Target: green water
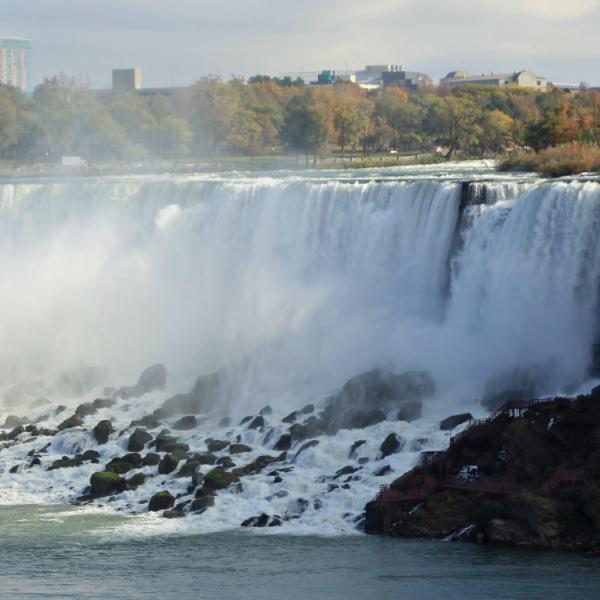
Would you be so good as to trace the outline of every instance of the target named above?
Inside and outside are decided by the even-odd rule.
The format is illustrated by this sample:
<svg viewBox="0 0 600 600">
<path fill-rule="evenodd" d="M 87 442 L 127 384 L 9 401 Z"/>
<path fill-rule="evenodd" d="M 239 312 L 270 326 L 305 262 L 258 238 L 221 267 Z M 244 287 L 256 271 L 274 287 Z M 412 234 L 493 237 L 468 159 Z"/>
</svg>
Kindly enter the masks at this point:
<svg viewBox="0 0 600 600">
<path fill-rule="evenodd" d="M 575 554 L 529 551 L 501 550 L 467 544 L 393 540 L 359 536 L 332 538 L 268 535 L 240 531 L 201 535 L 143 535 L 134 518 L 45 506 L 0 507 L 0 598 L 158 599 L 272 599 L 291 598 L 295 600 L 330 598 L 371 600 L 387 598 L 436 600 L 455 599 L 560 600 L 600 598 L 600 561 Z"/>
</svg>

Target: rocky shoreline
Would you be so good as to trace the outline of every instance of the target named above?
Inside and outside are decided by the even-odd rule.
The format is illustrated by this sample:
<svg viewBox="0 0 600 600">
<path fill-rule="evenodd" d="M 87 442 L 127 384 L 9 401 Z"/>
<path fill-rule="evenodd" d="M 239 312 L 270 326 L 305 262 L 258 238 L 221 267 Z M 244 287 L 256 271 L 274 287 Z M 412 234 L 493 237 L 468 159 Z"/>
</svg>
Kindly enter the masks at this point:
<svg viewBox="0 0 600 600">
<path fill-rule="evenodd" d="M 576 397 L 527 400 L 521 398 L 508 401 L 487 419 L 469 422 L 461 433 L 453 437 L 447 451 L 424 454 L 420 464 L 394 481 L 366 506 L 365 528 L 368 533 L 404 537 L 417 537 L 471 541 L 521 547 L 574 550 L 600 555 L 600 385 L 589 394 Z"/>
</svg>

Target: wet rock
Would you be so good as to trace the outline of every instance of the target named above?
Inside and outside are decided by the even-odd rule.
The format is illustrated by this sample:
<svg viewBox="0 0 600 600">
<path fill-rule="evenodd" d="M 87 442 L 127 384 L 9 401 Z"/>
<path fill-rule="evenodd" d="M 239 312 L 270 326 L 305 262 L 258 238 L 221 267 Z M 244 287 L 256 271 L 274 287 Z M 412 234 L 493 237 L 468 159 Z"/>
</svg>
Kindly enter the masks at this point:
<svg viewBox="0 0 600 600">
<path fill-rule="evenodd" d="M 28 467 L 31 468 L 35 466 L 41 466 L 41 462 L 40 458 L 36 456 L 32 460 L 29 464 Z"/>
<path fill-rule="evenodd" d="M 225 449 L 230 445 L 229 441 L 213 439 L 207 439 L 206 442 L 207 448 L 209 452 L 219 452 Z"/>
<path fill-rule="evenodd" d="M 166 518 L 172 519 L 173 518 L 181 518 L 185 517 L 185 513 L 182 509 L 176 508 L 174 508 L 170 510 L 167 510 L 163 513 L 163 517 Z"/>
<path fill-rule="evenodd" d="M 104 444 L 108 442 L 110 435 L 115 431 L 110 420 L 101 420 L 96 425 L 93 430 L 93 435 L 96 440 L 98 444 Z"/>
<path fill-rule="evenodd" d="M 274 446 L 274 450 L 279 451 L 286 451 L 290 449 L 292 444 L 292 438 L 291 434 L 282 434 Z"/>
<path fill-rule="evenodd" d="M 94 414 L 96 411 L 96 409 L 91 402 L 87 402 L 80 405 L 76 408 L 75 415 L 82 418 Z"/>
<path fill-rule="evenodd" d="M 96 398 L 92 403 L 92 405 L 95 410 L 99 410 L 112 407 L 116 404 L 116 400 L 112 398 Z"/>
<path fill-rule="evenodd" d="M 305 415 L 310 414 L 314 412 L 314 405 L 311 403 L 306 405 L 300 410 L 300 413 Z"/>
<path fill-rule="evenodd" d="M 72 458 L 65 456 L 52 462 L 52 463 L 48 469 L 50 471 L 64 468 L 77 467 L 83 464 L 82 456 L 78 455 Z"/>
<path fill-rule="evenodd" d="M 247 416 L 243 418 L 242 419 L 239 423 L 239 426 L 242 426 L 249 422 L 254 418 L 251 416 Z"/>
<path fill-rule="evenodd" d="M 421 418 L 422 414 L 422 402 L 419 400 L 415 400 L 406 402 L 400 409 L 397 414 L 397 418 L 399 421 L 412 422 L 416 420 Z"/>
<path fill-rule="evenodd" d="M 171 493 L 167 490 L 163 490 L 154 494 L 149 501 L 148 510 L 152 512 L 169 509 L 174 506 L 175 499 Z"/>
<path fill-rule="evenodd" d="M 70 428 L 79 427 L 83 425 L 83 421 L 80 417 L 76 415 L 72 415 L 72 416 L 65 420 L 60 423 L 58 427 L 58 431 L 62 431 Z"/>
<path fill-rule="evenodd" d="M 217 458 L 214 454 L 207 452 L 202 453 L 195 453 L 193 458 L 196 462 L 201 465 L 213 465 L 217 462 Z"/>
<path fill-rule="evenodd" d="M 265 422 L 264 417 L 259 415 L 260 416 L 257 416 L 252 420 L 248 426 L 249 429 L 254 429 L 261 430 L 265 427 Z"/>
<path fill-rule="evenodd" d="M 257 527 L 257 528 L 281 526 L 282 522 L 278 516 L 274 516 L 272 517 L 262 512 L 260 515 L 246 519 L 241 524 L 242 527 Z"/>
<path fill-rule="evenodd" d="M 149 453 L 144 456 L 143 461 L 143 466 L 155 466 L 159 464 L 161 459 L 160 458 L 159 454 L 155 453 Z"/>
<path fill-rule="evenodd" d="M 374 472 L 373 475 L 377 477 L 381 477 L 387 475 L 392 472 L 392 469 L 390 465 L 384 465 L 384 466 Z"/>
<path fill-rule="evenodd" d="M 97 451 L 93 449 L 89 449 L 84 452 L 83 451 L 82 457 L 83 461 L 90 461 L 95 462 L 99 461 L 100 457 L 100 453 Z"/>
<path fill-rule="evenodd" d="M 10 474 L 14 474 L 18 472 L 19 470 L 19 465 L 14 465 L 14 466 L 10 468 L 9 472 Z"/>
<path fill-rule="evenodd" d="M 334 480 L 346 475 L 350 475 L 360 470 L 360 467 L 358 468 L 349 465 L 342 468 L 337 471 L 336 472 L 333 478 Z"/>
<path fill-rule="evenodd" d="M 172 454 L 168 453 L 163 458 L 160 462 L 158 466 L 158 473 L 162 475 L 169 474 L 173 472 L 177 467 L 180 461 Z"/>
<path fill-rule="evenodd" d="M 473 419 L 471 413 L 463 413 L 461 414 L 453 415 L 441 421 L 440 426 L 440 430 L 445 431 L 449 431 L 462 424 L 469 421 Z"/>
<path fill-rule="evenodd" d="M 178 430 L 190 430 L 196 428 L 198 424 L 197 418 L 193 415 L 189 415 L 179 418 L 173 425 L 173 429 Z"/>
<path fill-rule="evenodd" d="M 119 474 L 123 474 L 133 469 L 143 466 L 142 456 L 138 453 L 128 453 L 120 457 L 116 457 L 109 461 L 105 467 L 107 471 L 111 471 Z"/>
<path fill-rule="evenodd" d="M 288 424 L 294 423 L 297 419 L 299 413 L 296 411 L 292 412 L 282 419 L 282 422 Z"/>
<path fill-rule="evenodd" d="M 193 477 L 200 464 L 197 460 L 191 459 L 185 462 L 180 468 L 174 476 L 178 478 L 185 477 Z"/>
<path fill-rule="evenodd" d="M 6 417 L 3 427 L 7 429 L 13 429 L 20 426 L 24 426 L 30 422 L 28 418 L 24 417 L 19 417 L 14 415 L 10 415 Z"/>
<path fill-rule="evenodd" d="M 107 471 L 93 473 L 90 479 L 91 491 L 92 496 L 97 497 L 122 492 L 126 486 L 126 482 L 121 476 L 116 473 Z"/>
<path fill-rule="evenodd" d="M 313 448 L 317 446 L 319 444 L 319 440 L 310 440 L 301 446 L 299 450 L 296 453 L 293 459 L 294 463 L 296 461 L 300 454 L 309 449 L 309 448 Z"/>
<path fill-rule="evenodd" d="M 149 429 L 154 429 L 160 426 L 160 422 L 156 415 L 152 414 L 151 415 L 147 415 L 140 419 L 132 421 L 130 425 L 131 427 L 135 427 L 139 426 L 148 428 Z"/>
<path fill-rule="evenodd" d="M 130 490 L 134 490 L 145 483 L 146 476 L 142 473 L 137 473 L 130 478 L 126 480 L 126 487 Z"/>
<path fill-rule="evenodd" d="M 230 485 L 239 481 L 238 477 L 220 467 L 215 467 L 204 476 L 204 486 L 214 490 L 224 489 L 230 486 Z"/>
<path fill-rule="evenodd" d="M 235 467 L 236 465 L 232 459 L 228 456 L 224 456 L 217 459 L 216 463 L 226 469 L 230 469 Z"/>
<path fill-rule="evenodd" d="M 202 513 L 214 505 L 214 494 L 212 491 L 208 492 L 204 490 L 202 490 L 200 495 L 196 497 L 190 506 L 190 512 Z"/>
<path fill-rule="evenodd" d="M 270 405 L 266 405 L 264 408 L 259 411 L 259 415 L 262 416 L 267 416 L 272 414 L 273 412 L 273 410 L 271 406 Z"/>
<path fill-rule="evenodd" d="M 127 448 L 129 452 L 138 452 L 142 451 L 145 445 L 153 439 L 151 435 L 148 432 L 141 428 L 138 428 L 129 436 Z"/>
<path fill-rule="evenodd" d="M 251 452 L 252 450 L 253 449 L 249 446 L 241 443 L 234 443 L 236 444 L 231 444 L 229 447 L 229 453 L 232 454 L 237 454 Z"/>
<path fill-rule="evenodd" d="M 402 442 L 395 433 L 390 433 L 381 445 L 380 449 L 381 453 L 384 458 L 401 450 L 403 445 Z"/>
<path fill-rule="evenodd" d="M 362 439 L 354 442 L 351 447 L 350 450 L 349 454 L 349 458 L 352 458 L 355 454 L 357 449 L 365 444 L 366 444 L 366 440 Z"/>
<path fill-rule="evenodd" d="M 317 417 L 311 416 L 306 422 L 293 424 L 288 430 L 294 441 L 298 441 L 315 437 L 317 437 L 324 434 L 327 426 L 325 422 Z"/>
<path fill-rule="evenodd" d="M 25 426 L 21 425 L 16 427 L 11 431 L 7 434 L 7 439 L 10 440 L 14 440 L 22 434 L 26 432 Z"/>
<path fill-rule="evenodd" d="M 233 469 L 232 474 L 239 477 L 257 474 L 269 465 L 280 461 L 285 460 L 286 454 L 275 457 L 264 455 L 260 456 L 252 462 L 245 466 Z"/>
<path fill-rule="evenodd" d="M 155 447 L 158 452 L 174 452 L 178 450 L 180 451 L 187 452 L 189 451 L 189 444 L 180 443 L 175 437 L 163 432 L 155 439 Z"/>
<path fill-rule="evenodd" d="M 145 369 L 140 375 L 137 383 L 133 386 L 121 388 L 114 393 L 115 397 L 120 397 L 125 399 L 132 398 L 138 398 L 150 392 L 157 390 L 164 390 L 166 386 L 167 376 L 167 371 L 163 364 L 155 364 Z"/>
</svg>

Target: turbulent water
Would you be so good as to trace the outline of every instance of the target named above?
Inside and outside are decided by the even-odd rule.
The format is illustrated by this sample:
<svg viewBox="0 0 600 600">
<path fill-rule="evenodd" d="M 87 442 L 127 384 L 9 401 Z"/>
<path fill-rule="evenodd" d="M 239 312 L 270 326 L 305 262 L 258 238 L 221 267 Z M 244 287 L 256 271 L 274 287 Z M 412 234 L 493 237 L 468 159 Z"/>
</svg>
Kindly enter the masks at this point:
<svg viewBox="0 0 600 600">
<path fill-rule="evenodd" d="M 424 418 L 411 424 L 383 422 L 364 432 L 342 431 L 304 454 L 289 486 L 293 497 L 324 495 L 322 478 L 347 463 L 349 446 L 360 437 L 368 439 L 363 451 L 377 469 L 383 465 L 377 449 L 387 432 L 399 432 L 406 441 L 405 451 L 385 461 L 393 470 L 388 479 L 413 466 L 421 450 L 442 448 L 447 441 L 436 420 L 458 410 L 482 411 L 476 401 L 495 385 L 533 388 L 537 394 L 571 391 L 589 384 L 587 372 L 599 327 L 600 235 L 600 183 L 580 180 L 556 182 L 497 176 L 480 164 L 340 173 L 183 176 L 14 181 L 0 182 L 0 381 L 7 403 L 0 413 L 37 413 L 28 404 L 40 396 L 71 406 L 102 393 L 102 385 L 131 382 L 146 365 L 160 361 L 170 369 L 169 394 L 187 389 L 196 376 L 229 365 L 244 365 L 243 382 L 227 410 L 238 419 L 269 404 L 275 409 L 274 427 L 289 410 L 320 399 L 356 374 L 377 366 L 401 372 L 413 369 L 429 371 L 436 383 L 436 396 L 424 409 Z M 6 472 L 21 450 L 4 451 L 3 502 L 67 500 L 83 490 L 95 465 L 53 472 L 53 486 L 48 490 L 48 472 L 33 468 L 18 481 Z M 351 531 L 354 519 L 382 479 L 371 475 L 288 527 L 301 531 Z M 208 529 L 232 527 L 258 511 L 289 511 L 290 497 L 274 498 L 272 488 L 257 480 L 240 496 L 224 496 Z M 120 428 L 157 407 L 166 394 L 148 394 L 113 417 Z M 56 438 L 51 449 L 57 455 L 85 447 L 90 434 L 79 430 Z M 228 434 L 269 449 L 256 433 L 234 428 Z M 144 491 L 125 493 L 117 503 L 120 508 L 134 509 Z M 213 424 L 183 437 L 191 443 L 215 432 Z M 77 367 L 98 367 L 79 382 Z M 60 422 L 64 415 L 49 418 L 50 425 Z"/>
</svg>

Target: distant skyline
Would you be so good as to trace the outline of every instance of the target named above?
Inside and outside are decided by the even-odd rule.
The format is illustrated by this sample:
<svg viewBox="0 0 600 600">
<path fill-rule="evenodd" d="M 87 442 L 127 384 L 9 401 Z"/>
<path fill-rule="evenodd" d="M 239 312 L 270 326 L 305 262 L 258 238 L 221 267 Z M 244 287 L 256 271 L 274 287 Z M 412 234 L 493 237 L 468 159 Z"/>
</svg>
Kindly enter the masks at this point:
<svg viewBox="0 0 600 600">
<path fill-rule="evenodd" d="M 504 72 L 528 68 L 556 82 L 600 84 L 600 45 L 596 42 L 600 23 L 600 0 L 400 0 L 303 0 L 299 3 L 281 0 L 221 0 L 217 3 L 200 0 L 3 0 L 0 35 L 28 37 L 33 41 L 33 85 L 61 71 L 88 81 L 93 88 L 109 87 L 112 68 L 141 67 L 146 87 L 189 84 L 208 74 L 248 76 L 257 73 L 276 75 L 288 71 L 310 71 L 332 68 L 359 68 L 367 64 L 392 63 L 429 74 L 436 80 L 451 70 L 463 69 L 475 72 Z"/>
</svg>

